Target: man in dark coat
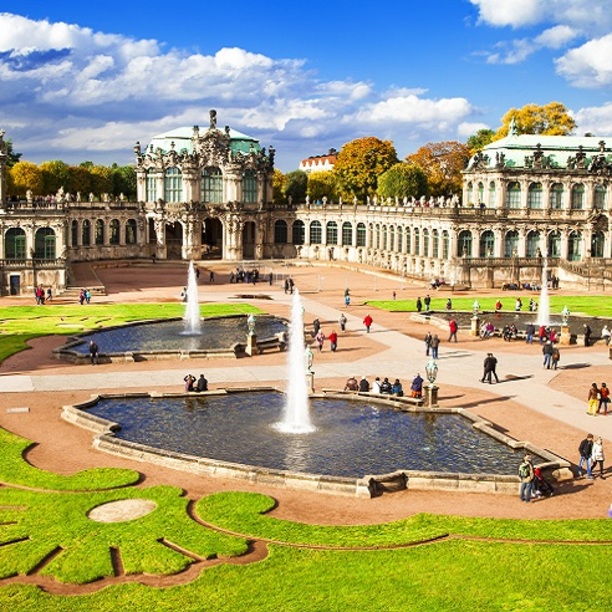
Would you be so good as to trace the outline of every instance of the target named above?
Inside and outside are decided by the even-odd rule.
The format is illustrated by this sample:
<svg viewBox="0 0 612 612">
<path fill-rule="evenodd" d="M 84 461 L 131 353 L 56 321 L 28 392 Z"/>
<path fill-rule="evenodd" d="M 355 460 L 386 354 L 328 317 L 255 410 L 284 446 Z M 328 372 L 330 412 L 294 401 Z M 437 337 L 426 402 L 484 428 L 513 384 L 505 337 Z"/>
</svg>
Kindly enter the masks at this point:
<svg viewBox="0 0 612 612">
<path fill-rule="evenodd" d="M 492 377 L 494 376 L 497 383 L 499 383 L 499 379 L 496 373 L 497 360 L 492 353 L 488 353 L 484 361 L 484 369 L 483 376 L 481 380 L 482 383 L 487 382 L 492 385 Z"/>
</svg>

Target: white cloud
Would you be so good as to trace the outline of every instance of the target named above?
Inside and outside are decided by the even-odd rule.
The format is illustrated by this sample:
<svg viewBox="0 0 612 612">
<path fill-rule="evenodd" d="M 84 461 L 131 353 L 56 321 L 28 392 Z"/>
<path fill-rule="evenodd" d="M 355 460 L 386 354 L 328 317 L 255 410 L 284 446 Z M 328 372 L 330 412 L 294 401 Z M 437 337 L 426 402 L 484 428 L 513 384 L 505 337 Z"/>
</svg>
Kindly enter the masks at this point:
<svg viewBox="0 0 612 612">
<path fill-rule="evenodd" d="M 486 129 L 490 129 L 490 126 L 484 123 L 472 122 L 461 122 L 457 128 L 457 135 L 462 138 L 466 139 L 475 134 L 480 130 Z"/>
<path fill-rule="evenodd" d="M 563 47 L 577 36 L 577 32 L 571 27 L 567 25 L 558 25 L 545 30 L 533 40 L 538 45 L 553 49 L 557 49 Z"/>
<path fill-rule="evenodd" d="M 575 117 L 578 127 L 577 133 L 583 134 L 587 132 L 594 134 L 595 136 L 599 135 L 606 136 L 612 134 L 612 101 L 600 107 L 589 107 L 583 108 L 575 113 Z M 607 144 L 610 145 L 609 141 Z"/>
<path fill-rule="evenodd" d="M 538 0 L 470 0 L 472 4 L 476 5 L 479 9 L 479 21 L 495 26 L 506 26 L 519 27 L 532 24 L 537 23 L 541 20 L 545 13 L 545 2 Z"/>
<path fill-rule="evenodd" d="M 612 33 L 601 38 L 589 41 L 580 47 L 570 50 L 563 56 L 556 60 L 557 71 L 575 85 L 579 87 L 600 87 L 612 84 L 612 64 L 610 60 L 612 56 Z"/>
</svg>

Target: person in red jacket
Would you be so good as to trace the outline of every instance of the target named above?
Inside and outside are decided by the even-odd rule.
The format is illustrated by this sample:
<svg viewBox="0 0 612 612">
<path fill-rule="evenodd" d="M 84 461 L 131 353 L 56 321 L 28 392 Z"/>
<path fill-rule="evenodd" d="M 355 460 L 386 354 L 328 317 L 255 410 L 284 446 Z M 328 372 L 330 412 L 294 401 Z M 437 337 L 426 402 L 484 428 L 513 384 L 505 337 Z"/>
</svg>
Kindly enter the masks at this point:
<svg viewBox="0 0 612 612">
<path fill-rule="evenodd" d="M 365 326 L 368 334 L 369 332 L 370 334 L 370 328 L 373 322 L 373 320 L 369 313 L 364 317 L 363 323 Z"/>
<path fill-rule="evenodd" d="M 449 343 L 453 338 L 456 343 L 458 341 L 457 338 L 458 325 L 456 320 L 452 317 L 449 322 Z"/>
<path fill-rule="evenodd" d="M 329 335 L 330 347 L 332 352 L 336 352 L 337 346 L 338 336 L 335 330 L 333 330 Z"/>
</svg>

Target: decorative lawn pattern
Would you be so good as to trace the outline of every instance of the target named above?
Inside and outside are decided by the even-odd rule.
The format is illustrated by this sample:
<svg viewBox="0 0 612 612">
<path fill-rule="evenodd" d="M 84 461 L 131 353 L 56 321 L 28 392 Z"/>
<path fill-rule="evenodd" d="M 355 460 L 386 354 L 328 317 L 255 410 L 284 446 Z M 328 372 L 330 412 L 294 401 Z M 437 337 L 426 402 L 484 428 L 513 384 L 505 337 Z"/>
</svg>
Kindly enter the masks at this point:
<svg viewBox="0 0 612 612">
<path fill-rule="evenodd" d="M 49 335 L 73 335 L 96 329 L 147 320 L 178 318 L 183 316 L 185 307 L 182 303 L 136 304 L 110 304 L 27 306 L 13 306 L 0 308 L 0 362 L 15 353 L 28 348 L 27 342 L 33 338 Z M 227 303 L 201 305 L 200 310 L 202 318 L 254 313 L 259 314 L 264 313 L 260 309 L 245 303 L 228 304 Z"/>
<path fill-rule="evenodd" d="M 527 312 L 529 298 L 533 297 L 535 301 L 539 303 L 539 292 L 517 291 L 500 291 L 499 295 L 492 297 L 479 297 L 476 292 L 469 297 L 460 297 L 447 292 L 440 294 L 434 292 L 430 293 L 431 299 L 430 309 L 434 311 L 445 311 L 447 298 L 451 298 L 453 310 L 471 311 L 475 300 L 478 299 L 480 310 L 494 312 L 496 303 L 498 299 L 503 303 L 503 312 L 513 312 L 516 298 L 520 296 L 523 301 L 523 312 Z M 560 315 L 566 304 L 572 314 L 580 314 L 605 318 L 612 318 L 612 296 L 565 296 L 549 295 L 550 313 Z M 367 305 L 391 312 L 417 312 L 416 305 L 416 300 L 388 300 L 376 301 L 366 301 Z M 420 299 L 424 298 L 425 290 Z"/>
<path fill-rule="evenodd" d="M 50 491 L 93 491 L 111 489 L 136 484 L 140 478 L 140 474 L 136 471 L 128 469 L 110 468 L 98 468 L 84 471 L 70 476 L 62 475 L 38 469 L 23 460 L 23 454 L 33 443 L 1 428 L 0 429 L 0 447 L 2 451 L 0 455 L 0 483 Z"/>
</svg>

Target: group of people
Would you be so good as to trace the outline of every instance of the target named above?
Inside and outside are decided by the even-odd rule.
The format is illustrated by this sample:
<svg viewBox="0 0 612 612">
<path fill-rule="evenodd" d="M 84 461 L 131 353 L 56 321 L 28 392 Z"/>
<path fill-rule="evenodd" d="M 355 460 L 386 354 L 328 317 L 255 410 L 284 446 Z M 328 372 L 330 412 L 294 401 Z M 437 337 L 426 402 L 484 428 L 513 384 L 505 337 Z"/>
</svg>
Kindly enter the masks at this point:
<svg viewBox="0 0 612 612">
<path fill-rule="evenodd" d="M 604 470 L 604 464 L 605 458 L 604 453 L 603 442 L 601 437 L 594 438 L 593 434 L 589 433 L 580 443 L 578 450 L 580 456 L 578 466 L 578 477 L 582 477 L 583 473 L 583 467 L 586 468 L 587 479 L 594 480 L 593 467 L 599 466 L 599 474 L 601 479 L 605 479 Z"/>
<path fill-rule="evenodd" d="M 426 356 L 431 356 L 432 359 L 437 359 L 439 350 L 440 340 L 437 334 L 432 334 L 428 331 L 424 337 L 425 351 Z"/>
<path fill-rule="evenodd" d="M 352 376 L 347 379 L 344 391 L 354 391 L 366 393 L 368 392 L 376 394 L 391 395 L 401 397 L 404 395 L 403 386 L 397 377 L 393 383 L 390 382 L 388 377 L 384 377 L 382 381 L 380 377 L 376 377 L 374 381 L 370 384 L 366 377 L 362 376 L 361 380 L 357 381 L 356 377 Z"/>
<path fill-rule="evenodd" d="M 36 286 L 34 291 L 35 299 L 37 305 L 44 305 L 48 301 L 52 301 L 52 291 L 51 287 L 47 288 L 46 293 L 42 284 Z"/>
<path fill-rule="evenodd" d="M 587 414 L 594 416 L 598 414 L 608 415 L 608 405 L 610 402 L 610 390 L 605 382 L 601 383 L 601 387 L 597 387 L 597 383 L 593 382 L 588 392 L 587 402 L 588 402 Z"/>
<path fill-rule="evenodd" d="M 429 294 L 427 294 L 421 301 L 421 297 L 417 297 L 416 304 L 416 308 L 417 312 L 421 312 L 423 310 L 423 306 L 425 308 L 425 312 L 430 312 L 431 308 L 431 298 Z"/>
<path fill-rule="evenodd" d="M 323 351 L 324 346 L 326 339 L 329 339 L 331 352 L 336 352 L 338 344 L 338 334 L 334 329 L 327 338 L 321 327 L 320 319 L 315 318 L 312 325 L 315 344 L 319 353 Z M 344 317 L 344 322 L 342 325 L 342 315 L 340 321 L 342 331 L 344 331 L 346 326 L 346 317 Z"/>
<path fill-rule="evenodd" d="M 185 387 L 185 392 L 203 392 L 208 391 L 208 382 L 203 373 L 202 372 L 197 380 L 192 374 L 188 374 L 184 377 Z"/>
<path fill-rule="evenodd" d="M 237 283 L 256 284 L 259 280 L 260 275 L 259 271 L 256 267 L 252 270 L 245 270 L 239 267 L 235 269 L 237 270 L 231 272 L 229 279 L 230 283 Z M 210 279 L 212 283 L 214 280 L 214 276 Z"/>
<path fill-rule="evenodd" d="M 91 294 L 90 290 L 86 288 L 82 288 L 79 293 L 79 304 L 83 306 L 84 303 L 89 304 L 91 300 Z"/>
<path fill-rule="evenodd" d="M 526 454 L 518 469 L 518 474 L 520 481 L 519 494 L 520 500 L 529 503 L 533 494 L 534 497 L 552 496 L 554 493 L 554 488 L 544 477 L 540 468 L 533 465 L 533 456 Z"/>
</svg>

